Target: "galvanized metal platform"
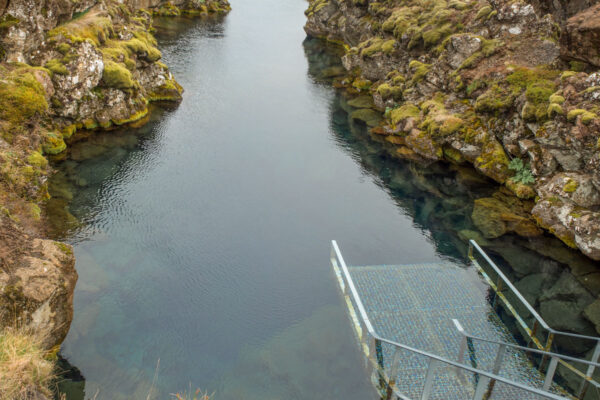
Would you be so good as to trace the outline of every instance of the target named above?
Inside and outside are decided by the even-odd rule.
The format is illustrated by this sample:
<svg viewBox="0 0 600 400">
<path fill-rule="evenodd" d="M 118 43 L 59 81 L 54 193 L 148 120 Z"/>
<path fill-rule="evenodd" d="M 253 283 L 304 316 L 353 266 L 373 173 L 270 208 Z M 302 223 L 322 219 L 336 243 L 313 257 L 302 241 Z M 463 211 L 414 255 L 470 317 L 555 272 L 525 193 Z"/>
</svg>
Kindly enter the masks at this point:
<svg viewBox="0 0 600 400">
<path fill-rule="evenodd" d="M 471 243 L 493 267 L 493 273 L 487 274 L 472 256 L 473 264 L 467 267 L 448 263 L 428 264 L 362 266 L 347 266 L 334 240 L 332 244 L 331 263 L 335 273 L 360 345 L 365 354 L 366 366 L 371 370 L 374 383 L 384 398 L 408 400 L 421 399 L 551 399 L 584 398 L 588 387 L 596 391 L 599 384 L 591 378 L 595 369 L 599 366 L 600 343 L 590 361 L 550 352 L 552 339 L 559 335 L 583 338 L 599 344 L 600 339 L 551 330 L 476 243 Z M 507 287 L 533 318 L 524 319 L 516 315 L 517 321 L 529 336 L 532 348 L 520 345 L 491 305 L 501 301 L 511 310 L 515 309 L 503 291 Z M 570 368 L 579 374 L 580 395 L 573 396 L 556 383 L 558 365 L 562 368 Z M 541 332 L 546 335 L 543 344 L 537 337 Z M 527 326 L 530 320 L 534 327 Z"/>
<path fill-rule="evenodd" d="M 486 300 L 486 293 L 489 287 L 480 280 L 473 269 L 466 269 L 450 264 L 415 264 L 403 265 L 355 266 L 348 269 L 376 332 L 387 338 L 458 362 L 461 343 L 463 336 L 454 324 L 453 319 L 459 320 L 466 332 L 487 339 L 517 344 L 513 337 Z M 520 383 L 541 388 L 545 378 L 531 363 L 523 352 L 512 350 L 506 357 L 499 374 Z M 396 378 L 396 384 L 402 392 L 417 399 L 425 382 L 428 360 L 421 357 L 412 356 L 404 359 Z M 476 385 L 475 379 L 460 381 L 458 375 L 452 370 L 438 371 L 436 389 L 431 398 L 450 399 L 464 399 L 473 397 Z M 492 371 L 496 354 L 487 344 L 473 343 L 463 360 L 474 367 Z M 511 387 L 498 385 L 491 398 L 503 399 L 538 398 Z M 384 363 L 389 370 L 393 350 L 392 346 L 382 346 Z"/>
</svg>

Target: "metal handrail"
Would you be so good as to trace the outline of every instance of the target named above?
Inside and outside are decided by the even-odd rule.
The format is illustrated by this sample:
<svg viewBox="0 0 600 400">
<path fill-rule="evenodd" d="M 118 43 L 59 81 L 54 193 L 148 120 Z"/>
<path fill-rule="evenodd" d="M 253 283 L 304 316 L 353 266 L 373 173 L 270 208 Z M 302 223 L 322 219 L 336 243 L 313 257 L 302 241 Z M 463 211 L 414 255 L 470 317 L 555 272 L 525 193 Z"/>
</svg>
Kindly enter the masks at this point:
<svg viewBox="0 0 600 400">
<path fill-rule="evenodd" d="M 544 328 L 555 335 L 572 337 L 600 342 L 600 337 L 590 336 L 561 331 L 551 328 L 520 293 L 499 268 L 475 241 L 471 239 L 469 242 L 469 258 L 473 261 L 475 261 L 473 256 L 472 249 L 475 248 L 479 253 L 502 279 L 505 283 L 539 323 Z"/>
<path fill-rule="evenodd" d="M 595 345 L 594 351 L 591 358 L 591 363 L 596 363 L 600 357 L 600 337 L 595 337 L 556 330 L 550 327 L 521 294 L 499 268 L 474 240 L 470 240 L 469 245 L 468 256 L 494 290 L 499 298 L 500 297 L 517 321 L 529 336 L 531 340 L 539 349 L 550 350 L 555 337 L 558 336 L 594 341 Z M 577 398 L 583 398 L 590 383 L 597 387 L 598 383 L 591 379 L 597 365 L 588 365 L 588 369 L 585 373 L 574 367 L 566 361 L 558 360 L 561 364 L 572 372 L 584 378 L 577 392 Z M 501 285 L 506 285 L 534 318 L 536 321 L 530 329 L 528 324 L 523 320 L 507 298 L 502 293 Z M 475 258 L 473 254 L 474 247 L 498 276 L 498 281 L 494 283 Z M 539 325 L 547 331 L 546 343 L 542 344 L 536 336 L 537 330 Z"/>
<path fill-rule="evenodd" d="M 457 319 L 453 319 L 455 326 L 459 332 L 461 334 L 465 337 L 473 340 L 495 344 L 517 349 L 525 352 L 529 352 L 538 354 L 543 355 L 549 357 L 555 357 L 596 367 L 600 367 L 600 363 L 594 362 L 579 358 L 569 356 L 557 353 L 550 352 L 533 348 L 510 343 L 487 339 L 470 334 L 466 332 L 460 323 Z"/>
<path fill-rule="evenodd" d="M 524 385 L 518 382 L 513 381 L 491 373 L 456 362 L 447 359 L 385 338 L 376 333 L 369 318 L 351 277 L 346 264 L 342 256 L 336 241 L 332 239 L 332 252 L 330 261 L 334 266 L 339 265 L 349 289 L 354 302 L 357 306 L 360 316 L 365 325 L 368 332 L 375 342 L 386 343 L 395 347 L 401 349 L 427 357 L 430 361 L 422 400 L 427 400 L 433 379 L 430 373 L 434 362 L 439 362 L 479 375 L 480 377 L 475 393 L 474 399 L 479 400 L 483 398 L 489 382 L 494 381 L 503 383 L 549 399 L 560 400 L 565 400 L 566 398 L 546 391 Z M 406 397 L 400 394 L 401 398 L 406 399 Z M 379 367 L 383 367 L 381 362 Z"/>
</svg>

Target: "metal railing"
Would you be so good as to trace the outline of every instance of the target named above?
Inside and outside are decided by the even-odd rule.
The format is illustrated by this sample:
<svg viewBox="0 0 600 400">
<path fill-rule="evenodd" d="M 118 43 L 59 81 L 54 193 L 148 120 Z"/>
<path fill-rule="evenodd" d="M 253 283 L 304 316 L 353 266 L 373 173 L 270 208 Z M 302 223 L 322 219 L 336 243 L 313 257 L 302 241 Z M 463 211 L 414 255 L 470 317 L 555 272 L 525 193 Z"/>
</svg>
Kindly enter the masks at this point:
<svg viewBox="0 0 600 400">
<path fill-rule="evenodd" d="M 474 335 L 468 334 L 457 319 L 452 320 L 458 332 L 462 335 L 458 359 L 461 363 L 464 359 L 466 349 L 470 347 L 474 349 L 473 342 L 482 342 L 487 344 L 491 344 L 498 347 L 494 361 L 492 372 L 497 375 L 500 374 L 505 355 L 510 348 L 524 353 L 539 356 L 543 359 L 550 359 L 547 367 L 542 388 L 544 390 L 550 390 L 555 376 L 557 366 L 560 361 L 582 364 L 593 368 L 600 367 L 599 363 L 562 354 L 554 353 L 515 344 L 482 338 Z M 589 382 L 597 388 L 600 387 L 598 382 L 592 380 Z M 489 384 L 493 387 L 493 381 Z"/>
<path fill-rule="evenodd" d="M 460 374 L 474 374 L 476 383 L 472 400 L 482 400 L 488 390 L 490 382 L 501 383 L 535 396 L 548 399 L 563 400 L 567 398 L 549 392 L 528 386 L 483 370 L 468 366 L 385 338 L 376 333 L 364 307 L 335 239 L 332 242 L 330 260 L 349 311 L 360 344 L 366 356 L 367 365 L 374 369 L 385 399 L 391 399 L 395 396 L 402 400 L 417 400 L 399 391 L 395 381 L 400 365 L 399 352 L 403 351 L 415 356 L 424 357 L 427 361 L 427 366 L 425 380 L 421 389 L 419 399 L 428 400 L 432 394 L 434 387 L 436 370 L 442 366 L 452 368 Z M 384 366 L 383 343 L 390 346 L 394 349 L 388 372 Z M 357 315 L 354 304 L 358 310 Z"/>
<path fill-rule="evenodd" d="M 559 359 L 558 363 L 577 376 L 582 380 L 578 388 L 574 390 L 576 398 L 584 398 L 591 382 L 595 382 L 592 378 L 598 364 L 597 363 L 600 357 L 600 338 L 560 331 L 551 328 L 522 295 L 499 268 L 474 240 L 470 240 L 468 254 L 469 258 L 495 292 L 492 301 L 492 306 L 496 307 L 499 299 L 505 305 L 516 321 L 517 325 L 525 334 L 528 346 L 533 344 L 540 350 L 550 352 L 558 339 L 563 338 L 570 340 L 589 341 L 594 349 L 589 363 L 585 372 L 577 368 L 564 358 Z M 474 248 L 492 270 L 487 272 L 476 258 L 473 252 Z M 529 314 L 529 318 L 525 318 L 518 312 L 517 307 Z M 548 357 L 543 357 L 538 368 L 542 369 Z M 512 297 L 513 301 L 508 298 Z"/>
</svg>

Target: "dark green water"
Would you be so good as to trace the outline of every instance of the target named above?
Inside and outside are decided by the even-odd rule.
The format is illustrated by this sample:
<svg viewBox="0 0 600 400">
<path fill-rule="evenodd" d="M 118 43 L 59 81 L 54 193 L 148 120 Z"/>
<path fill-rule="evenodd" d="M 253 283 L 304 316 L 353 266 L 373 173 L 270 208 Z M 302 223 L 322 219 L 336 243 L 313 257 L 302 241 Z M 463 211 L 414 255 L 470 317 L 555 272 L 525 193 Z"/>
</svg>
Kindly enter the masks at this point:
<svg viewBox="0 0 600 400">
<path fill-rule="evenodd" d="M 423 262 L 450 259 L 461 262 L 467 244 L 456 232 L 475 229 L 469 219 L 473 199 L 493 193 L 493 185 L 464 170 L 441 165 L 423 166 L 388 159 L 382 145 L 370 141 L 363 126 L 349 122 L 345 101 L 320 77 L 324 69 L 339 63 L 339 57 L 320 42 L 304 42 L 304 1 L 294 0 L 236 1 L 231 14 L 222 19 L 194 20 L 177 19 L 156 21 L 162 55 L 185 90 L 183 103 L 175 109 L 156 109 L 149 124 L 140 129 L 99 134 L 71 146 L 69 161 L 61 162 L 51 184 L 53 199 L 49 205 L 57 222 L 54 235 L 74 244 L 80 278 L 76 289 L 74 321 L 61 353 L 82 374 L 66 384 L 69 400 L 95 396 L 99 399 L 146 399 L 150 390 L 158 398 L 168 398 L 169 393 L 197 387 L 216 393 L 215 399 L 373 399 L 328 263 L 330 239 L 337 239 L 348 261 L 354 265 Z M 539 244 L 508 237 L 495 242 L 494 249 L 519 278 L 540 271 L 552 283 L 567 269 L 564 265 L 526 249 Z"/>
</svg>

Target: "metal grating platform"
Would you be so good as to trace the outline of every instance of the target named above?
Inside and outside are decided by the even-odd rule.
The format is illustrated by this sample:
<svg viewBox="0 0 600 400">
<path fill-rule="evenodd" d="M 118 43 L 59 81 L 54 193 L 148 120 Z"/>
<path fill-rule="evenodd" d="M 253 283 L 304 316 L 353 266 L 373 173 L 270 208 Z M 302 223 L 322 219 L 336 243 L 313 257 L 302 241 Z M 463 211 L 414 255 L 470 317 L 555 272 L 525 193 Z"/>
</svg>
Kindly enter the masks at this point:
<svg viewBox="0 0 600 400">
<path fill-rule="evenodd" d="M 469 334 L 492 340 L 516 344 L 514 339 L 487 301 L 485 292 L 490 289 L 479 277 L 473 268 L 468 269 L 450 264 L 414 264 L 408 265 L 349 266 L 348 270 L 375 330 L 383 336 L 403 344 L 458 362 L 459 350 L 462 337 L 451 319 L 457 319 Z M 464 399 L 473 397 L 478 379 L 476 375 L 459 373 L 455 368 L 439 368 L 435 372 L 432 399 Z M 401 354 L 401 366 L 395 374 L 397 387 L 410 398 L 419 398 L 425 383 L 429 360 L 416 354 Z M 521 350 L 510 349 L 505 355 L 499 375 L 538 389 L 542 387 L 544 378 Z M 496 353 L 494 347 L 482 342 L 475 342 L 469 346 L 465 362 L 476 368 L 489 371 L 493 369 Z M 534 394 L 524 392 L 515 387 L 497 384 L 490 393 L 490 399 L 538 399 Z M 389 370 L 393 354 L 393 347 L 383 345 L 382 350 L 385 369 Z M 552 387 L 552 392 L 564 394 L 558 387 Z"/>
</svg>

